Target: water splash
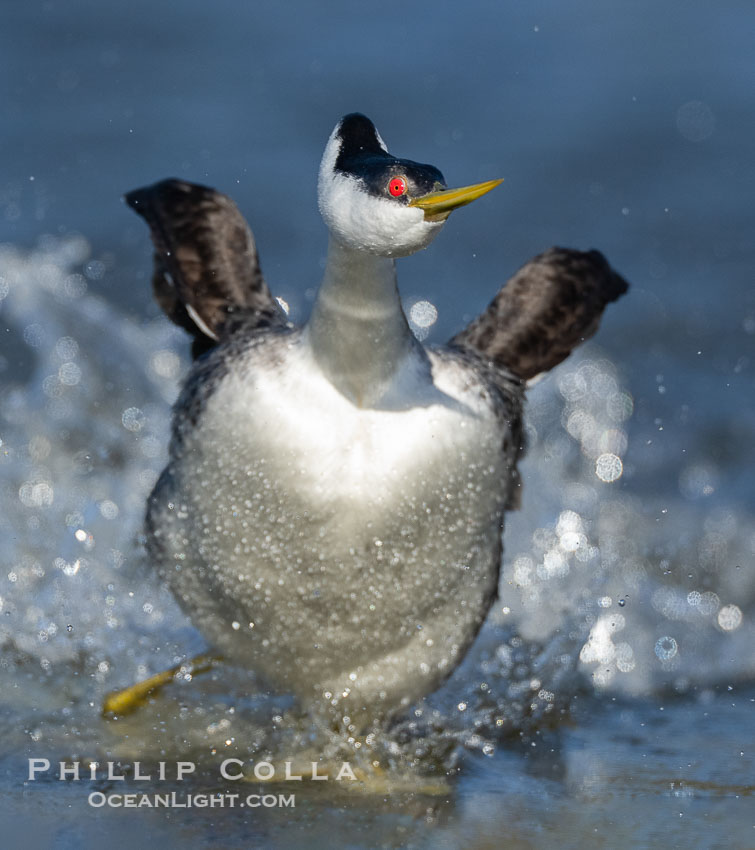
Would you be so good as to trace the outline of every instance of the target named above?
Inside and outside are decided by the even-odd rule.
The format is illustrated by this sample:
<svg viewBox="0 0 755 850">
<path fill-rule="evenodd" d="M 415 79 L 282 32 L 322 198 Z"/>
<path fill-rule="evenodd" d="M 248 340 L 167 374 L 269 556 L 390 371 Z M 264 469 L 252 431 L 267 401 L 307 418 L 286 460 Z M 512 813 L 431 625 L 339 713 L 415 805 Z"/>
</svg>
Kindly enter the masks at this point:
<svg viewBox="0 0 755 850">
<path fill-rule="evenodd" d="M 173 695 L 115 728 L 98 719 L 103 693 L 173 664 L 203 646 L 169 595 L 144 567 L 139 538 L 145 500 L 164 462 L 170 406 L 186 364 L 181 333 L 164 321 L 136 322 L 87 292 L 87 276 L 107 274 L 81 237 L 43 240 L 31 253 L 0 247 L 0 305 L 11 342 L 5 345 L 0 421 L 0 644 L 4 650 L 0 668 L 6 720 L 37 714 L 24 733 L 34 741 L 61 741 L 72 734 L 107 747 L 127 739 L 134 754 L 154 743 L 157 718 L 179 752 L 191 744 L 211 752 L 268 751 L 312 743 L 312 728 L 287 722 L 287 700 L 260 695 L 248 671 L 217 672 L 203 685 L 178 675 Z M 531 449 L 524 463 L 525 498 L 521 514 L 509 516 L 500 600 L 469 657 L 439 692 L 417 705 L 389 732 L 364 743 L 349 738 L 348 729 L 328 732 L 331 752 L 362 748 L 381 759 L 453 767 L 464 748 L 491 755 L 506 736 L 531 734 L 558 722 L 580 688 L 619 689 L 638 694 L 752 676 L 753 623 L 755 523 L 736 506 L 700 501 L 700 492 L 722 477 L 713 463 L 681 471 L 678 498 L 671 503 L 637 491 L 632 482 L 656 473 L 667 459 L 637 449 L 647 444 L 652 426 L 633 422 L 633 399 L 612 364 L 593 352 L 575 357 L 530 392 L 528 426 Z"/>
<path fill-rule="evenodd" d="M 175 605 L 159 587 L 137 583 L 134 568 L 141 556 L 136 542 L 146 497 L 159 472 L 167 436 L 167 414 L 179 368 L 178 335 L 162 321 L 140 325 L 86 292 L 85 265 L 90 249 L 81 237 L 42 240 L 36 250 L 25 255 L 9 246 L 0 247 L 0 276 L 3 282 L 2 315 L 15 343 L 6 347 L 6 363 L 22 363 L 24 368 L 5 369 L 0 417 L 2 484 L 0 515 L 0 596 L 2 600 L 0 635 L 6 673 L 13 660 L 52 675 L 56 665 L 76 662 L 102 686 L 111 678 L 115 658 L 125 650 L 137 664 L 145 664 L 146 653 L 163 640 L 159 632 L 176 620 Z"/>
</svg>

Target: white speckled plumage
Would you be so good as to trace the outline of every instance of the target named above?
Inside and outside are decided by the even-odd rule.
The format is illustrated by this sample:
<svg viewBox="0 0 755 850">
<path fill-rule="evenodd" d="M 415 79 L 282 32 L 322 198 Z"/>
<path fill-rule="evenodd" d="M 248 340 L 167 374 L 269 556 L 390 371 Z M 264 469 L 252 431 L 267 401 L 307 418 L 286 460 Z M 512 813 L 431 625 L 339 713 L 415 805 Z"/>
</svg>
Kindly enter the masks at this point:
<svg viewBox="0 0 755 850">
<path fill-rule="evenodd" d="M 436 380 L 424 384 L 424 370 L 408 377 L 400 407 L 360 408 L 334 388 L 313 360 L 305 333 L 283 334 L 246 351 L 219 383 L 196 426 L 187 427 L 151 502 L 152 553 L 173 588 L 209 639 L 226 655 L 261 672 L 274 688 L 294 692 L 304 701 L 347 698 L 344 709 L 351 717 L 385 713 L 433 689 L 455 666 L 480 626 L 497 585 L 502 517 L 513 456 L 501 450 L 505 435 L 485 387 L 462 367 L 429 354 Z"/>
</svg>

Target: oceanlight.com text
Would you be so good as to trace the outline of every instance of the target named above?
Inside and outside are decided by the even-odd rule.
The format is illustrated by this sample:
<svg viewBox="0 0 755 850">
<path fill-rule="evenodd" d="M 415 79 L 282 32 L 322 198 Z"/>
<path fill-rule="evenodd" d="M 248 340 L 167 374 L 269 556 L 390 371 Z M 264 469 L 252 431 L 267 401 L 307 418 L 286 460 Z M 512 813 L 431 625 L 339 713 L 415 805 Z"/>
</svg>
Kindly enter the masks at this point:
<svg viewBox="0 0 755 850">
<path fill-rule="evenodd" d="M 89 805 L 95 808 L 109 807 L 114 808 L 275 808 L 295 808 L 295 794 L 250 794 L 245 796 L 237 793 L 186 794 L 178 792 L 160 793 L 106 793 L 97 791 L 89 794 L 87 800 Z"/>
</svg>

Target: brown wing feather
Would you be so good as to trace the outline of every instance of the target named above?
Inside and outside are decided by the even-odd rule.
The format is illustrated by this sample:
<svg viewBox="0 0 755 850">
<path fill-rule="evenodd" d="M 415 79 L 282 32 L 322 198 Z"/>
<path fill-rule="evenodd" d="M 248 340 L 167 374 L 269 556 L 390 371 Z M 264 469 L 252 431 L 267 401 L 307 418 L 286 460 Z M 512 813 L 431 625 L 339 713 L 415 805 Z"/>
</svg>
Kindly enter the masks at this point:
<svg viewBox="0 0 755 850">
<path fill-rule="evenodd" d="M 601 253 L 594 250 L 585 252 L 555 247 L 536 257 L 520 269 L 506 284 L 483 313 L 450 341 L 450 345 L 473 352 L 499 367 L 508 369 L 524 381 L 552 368 L 565 359 L 576 346 L 596 332 L 605 306 L 627 292 L 628 284 L 610 266 Z"/>
<path fill-rule="evenodd" d="M 246 327 L 266 327 L 285 324 L 285 316 L 266 284 L 260 269 L 254 238 L 245 220 L 232 200 L 214 189 L 173 178 L 128 193 L 125 197 L 127 203 L 148 222 L 155 249 L 153 286 L 156 300 L 169 318 L 195 336 L 195 355 L 210 347 L 234 326 L 232 319 L 243 317 Z"/>
</svg>

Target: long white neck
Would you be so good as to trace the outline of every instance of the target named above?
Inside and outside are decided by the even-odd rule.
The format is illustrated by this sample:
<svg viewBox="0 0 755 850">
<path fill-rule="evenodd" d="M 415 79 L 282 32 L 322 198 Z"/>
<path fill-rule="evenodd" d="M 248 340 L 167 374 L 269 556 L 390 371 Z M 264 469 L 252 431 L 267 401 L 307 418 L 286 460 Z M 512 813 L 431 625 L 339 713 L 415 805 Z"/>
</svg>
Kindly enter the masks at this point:
<svg viewBox="0 0 755 850">
<path fill-rule="evenodd" d="M 401 306 L 397 285 L 394 260 L 345 247 L 337 239 L 331 238 L 324 277 L 307 328 L 307 337 L 315 359 L 328 380 L 344 395 L 361 407 L 371 407 L 384 396 L 409 356 L 421 352 L 409 328 Z"/>
</svg>

